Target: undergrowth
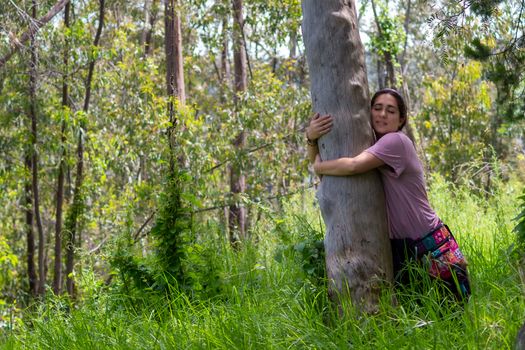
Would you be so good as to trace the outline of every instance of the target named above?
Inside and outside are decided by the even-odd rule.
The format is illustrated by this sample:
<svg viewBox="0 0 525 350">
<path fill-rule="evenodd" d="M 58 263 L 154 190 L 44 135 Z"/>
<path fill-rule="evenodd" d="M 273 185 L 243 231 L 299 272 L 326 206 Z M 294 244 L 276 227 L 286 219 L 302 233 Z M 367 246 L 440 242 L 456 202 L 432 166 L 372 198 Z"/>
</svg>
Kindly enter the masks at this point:
<svg viewBox="0 0 525 350">
<path fill-rule="evenodd" d="M 292 349 L 511 349 L 518 329 L 525 320 L 525 307 L 519 261 L 512 252 L 517 237 L 513 231 L 518 210 L 517 199 L 521 190 L 520 185 L 514 182 L 500 183 L 490 196 L 473 195 L 467 186 L 455 187 L 436 176 L 431 181 L 430 200 L 438 214 L 454 233 L 468 261 L 473 295 L 464 307 L 451 305 L 432 281 L 427 281 L 423 290 L 405 290 L 396 294 L 397 303 L 392 303 L 392 291 L 386 289 L 382 295 L 379 313 L 372 315 L 359 315 L 350 304 L 340 315 L 328 301 L 324 273 L 322 241 L 323 231 L 318 209 L 314 205 L 313 193 L 300 194 L 286 203 L 281 211 L 269 211 L 252 230 L 252 240 L 245 242 L 239 251 L 231 249 L 219 226 L 196 222 L 194 242 L 212 249 L 214 254 L 209 253 L 210 264 L 219 267 L 221 287 L 210 294 L 194 295 L 167 280 L 161 293 L 153 288 L 135 289 L 135 293 L 125 293 L 124 280 L 116 278 L 111 284 L 91 282 L 91 292 L 75 304 L 63 299 L 51 297 L 37 307 L 26 311 L 20 323 L 9 329 L 5 328 L 0 338 L 1 349 Z M 83 276 L 96 276 L 88 271 Z"/>
</svg>

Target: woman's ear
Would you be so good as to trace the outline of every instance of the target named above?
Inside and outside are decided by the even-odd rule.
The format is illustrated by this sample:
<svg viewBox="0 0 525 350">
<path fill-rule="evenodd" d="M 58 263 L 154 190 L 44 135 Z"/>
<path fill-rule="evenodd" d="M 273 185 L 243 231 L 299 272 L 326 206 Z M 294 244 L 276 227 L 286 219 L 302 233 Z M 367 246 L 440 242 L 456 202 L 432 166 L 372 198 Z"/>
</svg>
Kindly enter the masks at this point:
<svg viewBox="0 0 525 350">
<path fill-rule="evenodd" d="M 401 130 L 404 126 L 406 122 L 406 118 L 401 118 L 400 116 L 400 119 L 398 129 Z"/>
</svg>

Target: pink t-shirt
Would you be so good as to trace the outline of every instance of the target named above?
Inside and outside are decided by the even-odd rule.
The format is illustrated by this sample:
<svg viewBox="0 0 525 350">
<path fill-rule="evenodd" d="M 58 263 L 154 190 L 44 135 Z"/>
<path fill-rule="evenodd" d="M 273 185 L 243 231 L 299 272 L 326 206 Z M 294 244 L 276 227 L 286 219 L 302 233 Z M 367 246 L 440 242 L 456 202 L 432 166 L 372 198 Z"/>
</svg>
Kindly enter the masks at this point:
<svg viewBox="0 0 525 350">
<path fill-rule="evenodd" d="M 403 132 L 393 132 L 385 135 L 365 151 L 382 160 L 385 164 L 379 168 L 382 178 L 385 195 L 390 238 L 400 239 L 405 238 L 417 239 L 436 228 L 440 225 L 440 220 L 429 204 L 427 195 L 423 169 L 412 142 Z"/>
</svg>

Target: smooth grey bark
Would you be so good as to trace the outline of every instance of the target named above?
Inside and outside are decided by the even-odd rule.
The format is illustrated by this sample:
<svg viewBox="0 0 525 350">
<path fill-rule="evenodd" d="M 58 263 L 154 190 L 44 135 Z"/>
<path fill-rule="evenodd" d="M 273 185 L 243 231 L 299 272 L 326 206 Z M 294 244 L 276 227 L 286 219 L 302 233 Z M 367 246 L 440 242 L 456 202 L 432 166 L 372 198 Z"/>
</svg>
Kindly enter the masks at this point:
<svg viewBox="0 0 525 350">
<path fill-rule="evenodd" d="M 334 118 L 334 126 L 331 132 L 320 138 L 318 142 L 321 158 L 326 160 L 347 156 L 354 156 L 373 144 L 373 134 L 370 124 L 369 96 L 363 46 L 358 31 L 355 2 L 346 0 L 302 0 L 303 18 L 302 29 L 311 80 L 311 95 L 314 111 L 323 114 L 331 114 Z M 379 295 L 383 282 L 392 280 L 392 260 L 387 227 L 384 194 L 378 173 L 374 171 L 365 174 L 346 177 L 323 176 L 317 195 L 326 228 L 325 244 L 327 273 L 330 297 L 340 305 L 350 296 L 352 302 L 362 311 L 372 311 L 376 309 Z"/>
</svg>

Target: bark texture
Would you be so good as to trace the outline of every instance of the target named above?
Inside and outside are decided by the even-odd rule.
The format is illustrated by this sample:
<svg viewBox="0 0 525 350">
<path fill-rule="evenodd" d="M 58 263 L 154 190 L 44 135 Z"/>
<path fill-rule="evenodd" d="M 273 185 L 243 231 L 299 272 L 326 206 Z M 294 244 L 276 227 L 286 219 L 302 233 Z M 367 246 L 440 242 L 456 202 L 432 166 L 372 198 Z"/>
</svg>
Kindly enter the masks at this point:
<svg viewBox="0 0 525 350">
<path fill-rule="evenodd" d="M 302 28 L 311 80 L 311 94 L 314 111 L 323 114 L 331 114 L 334 118 L 333 130 L 318 141 L 321 158 L 326 160 L 347 156 L 355 156 L 373 143 L 373 135 L 370 123 L 369 97 L 363 46 L 359 35 L 354 1 L 346 0 L 303 0 L 303 21 Z M 327 273 L 330 283 L 329 293 L 332 300 L 340 303 L 348 297 L 363 311 L 375 311 L 382 282 L 392 280 L 392 260 L 387 227 L 384 194 L 378 173 L 371 172 L 366 174 L 348 177 L 338 177 L 324 176 L 318 190 L 317 195 L 326 228 L 325 244 Z"/>
<path fill-rule="evenodd" d="M 67 141 L 66 136 L 66 122 L 64 118 L 61 125 L 60 156 L 57 179 L 56 206 L 55 237 L 54 254 L 55 256 L 54 265 L 53 293 L 58 296 L 62 290 L 62 238 L 63 240 L 62 229 L 65 177 L 66 163 L 65 159 L 66 155 L 65 145 Z M 64 68 L 62 90 L 62 107 L 66 110 L 69 105 L 68 101 L 69 97 L 68 72 L 69 60 L 69 39 L 66 39 L 63 56 L 63 66 Z M 64 14 L 64 26 L 70 29 L 70 3 L 65 5 Z"/>
<path fill-rule="evenodd" d="M 35 36 L 31 35 L 30 54 L 29 81 L 29 89 L 30 99 L 28 112 L 31 122 L 32 176 L 33 207 L 38 236 L 38 282 L 37 293 L 42 296 L 45 292 L 46 276 L 47 267 L 45 247 L 46 247 L 46 239 L 43 227 L 40 210 L 39 180 L 38 176 L 39 172 L 38 134 L 37 98 L 36 94 L 37 86 L 37 66 L 38 62 Z M 31 12 L 33 19 L 36 19 L 37 9 L 37 2 L 33 0 Z"/>
<path fill-rule="evenodd" d="M 165 45 L 167 65 L 167 74 L 166 78 L 168 95 L 179 101 L 183 106 L 186 100 L 184 78 L 183 63 L 181 22 L 179 10 L 179 1 L 173 0 L 166 0 L 165 5 Z M 175 112 L 171 106 L 170 115 Z M 175 119 L 170 118 L 170 122 Z"/>
<path fill-rule="evenodd" d="M 165 12 L 164 16 L 165 32 L 166 75 L 167 93 L 169 98 L 167 107 L 169 119 L 172 125 L 168 128 L 168 139 L 170 150 L 170 173 L 174 174 L 176 163 L 180 166 L 184 168 L 186 161 L 182 152 L 177 152 L 177 147 L 176 130 L 184 130 L 184 125 L 177 120 L 177 109 L 181 106 L 185 105 L 186 96 L 184 78 L 184 63 L 182 49 L 182 31 L 180 7 L 181 3 L 177 0 L 164 0 Z M 177 160 L 174 156 L 178 153 Z"/>
<path fill-rule="evenodd" d="M 37 296 L 38 279 L 36 271 L 34 259 L 35 255 L 35 242 L 34 227 L 33 206 L 33 202 L 31 181 L 27 180 L 24 186 L 24 200 L 25 224 L 27 247 L 27 268 L 29 292 L 31 296 Z M 32 173 L 32 158 L 28 149 L 24 160 L 25 168 L 28 173 Z"/>
<path fill-rule="evenodd" d="M 234 82 L 236 111 L 239 111 L 242 107 L 239 100 L 239 95 L 243 93 L 247 90 L 248 82 L 247 72 L 248 68 L 246 50 L 244 39 L 243 0 L 233 0 L 232 5 L 234 17 L 233 26 L 233 46 L 234 68 Z M 243 204 L 240 203 L 239 196 L 246 191 L 246 181 L 244 171 L 239 163 L 233 162 L 230 167 L 230 190 L 234 199 L 234 203 L 229 208 L 229 232 L 231 245 L 235 245 L 246 238 L 247 220 L 247 211 Z M 247 135 L 243 129 L 236 137 L 233 143 L 234 148 L 240 152 L 245 148 Z"/>
</svg>

